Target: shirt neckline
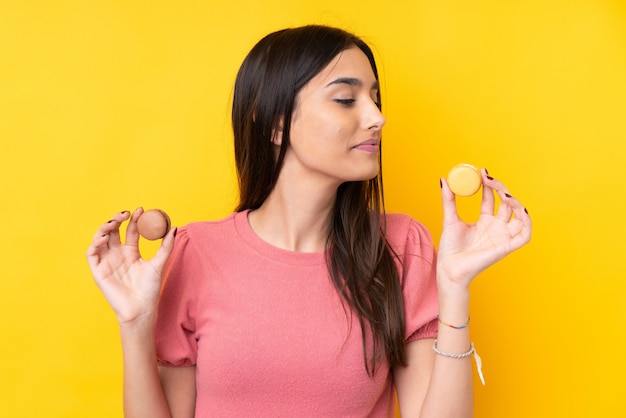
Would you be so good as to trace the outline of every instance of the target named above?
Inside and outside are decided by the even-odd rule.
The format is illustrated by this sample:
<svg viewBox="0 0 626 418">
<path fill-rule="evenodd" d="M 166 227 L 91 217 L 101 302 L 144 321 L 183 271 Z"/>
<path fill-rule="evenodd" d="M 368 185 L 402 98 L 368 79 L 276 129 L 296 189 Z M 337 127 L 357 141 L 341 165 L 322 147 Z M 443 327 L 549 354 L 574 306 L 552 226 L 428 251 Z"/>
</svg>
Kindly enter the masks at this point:
<svg viewBox="0 0 626 418">
<path fill-rule="evenodd" d="M 302 266 L 305 265 L 314 265 L 325 264 L 325 251 L 311 252 L 300 252 L 283 249 L 272 245 L 263 240 L 254 232 L 249 223 L 248 218 L 249 209 L 243 211 L 234 213 L 234 222 L 238 233 L 245 242 L 254 249 L 265 257 L 277 262 L 285 264 Z"/>
</svg>

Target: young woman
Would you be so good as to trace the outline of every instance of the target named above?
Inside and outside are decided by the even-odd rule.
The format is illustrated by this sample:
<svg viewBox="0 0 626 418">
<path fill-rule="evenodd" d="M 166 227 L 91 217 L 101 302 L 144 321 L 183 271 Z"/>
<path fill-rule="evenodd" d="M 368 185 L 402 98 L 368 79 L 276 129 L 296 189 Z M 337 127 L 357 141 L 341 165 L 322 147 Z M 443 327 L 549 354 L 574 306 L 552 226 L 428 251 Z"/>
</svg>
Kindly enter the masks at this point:
<svg viewBox="0 0 626 418">
<path fill-rule="evenodd" d="M 482 170 L 483 190 L 480 221 L 468 226 L 457 217 L 454 195 L 442 178 L 444 225 L 437 256 L 428 230 L 406 215 L 384 214 L 380 165 L 381 130 L 386 121 L 381 111 L 378 75 L 372 52 L 362 40 L 342 30 L 323 26 L 308 26 L 271 33 L 256 45 L 243 62 L 236 81 L 232 116 L 241 200 L 234 214 L 220 221 L 194 223 L 168 233 L 154 258 L 144 261 L 138 251 L 137 221 L 143 210 L 117 213 L 99 229 L 86 254 L 95 279 L 119 319 L 124 360 L 124 407 L 128 417 L 205 417 L 210 416 L 393 417 L 395 388 L 403 417 L 463 417 L 472 415 L 471 343 L 468 330 L 469 284 L 478 273 L 529 241 L 532 223 L 525 209 L 500 182 Z M 124 243 L 120 236 L 120 225 L 129 220 Z M 495 214 L 494 192 L 502 201 Z"/>
</svg>

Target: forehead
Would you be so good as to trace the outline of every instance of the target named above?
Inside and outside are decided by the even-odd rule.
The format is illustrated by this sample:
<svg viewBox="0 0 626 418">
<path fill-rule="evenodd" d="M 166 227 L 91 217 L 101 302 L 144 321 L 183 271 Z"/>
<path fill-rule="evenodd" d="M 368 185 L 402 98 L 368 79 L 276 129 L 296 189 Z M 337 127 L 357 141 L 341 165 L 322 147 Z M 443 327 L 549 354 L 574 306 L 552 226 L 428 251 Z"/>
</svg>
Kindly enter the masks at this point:
<svg viewBox="0 0 626 418">
<path fill-rule="evenodd" d="M 371 65 L 367 56 L 358 47 L 354 46 L 341 52 L 319 73 L 308 83 L 312 86 L 321 87 L 326 86 L 330 83 L 339 78 L 355 78 L 361 81 L 363 85 L 369 87 L 373 85 L 376 81 Z"/>
</svg>

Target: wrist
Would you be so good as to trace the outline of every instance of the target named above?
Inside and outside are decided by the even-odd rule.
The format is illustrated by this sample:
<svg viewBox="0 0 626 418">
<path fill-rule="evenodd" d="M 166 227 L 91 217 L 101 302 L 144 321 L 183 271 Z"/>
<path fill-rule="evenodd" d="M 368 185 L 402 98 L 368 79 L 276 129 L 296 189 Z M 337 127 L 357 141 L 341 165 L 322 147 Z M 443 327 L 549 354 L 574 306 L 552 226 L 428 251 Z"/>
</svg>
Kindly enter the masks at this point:
<svg viewBox="0 0 626 418">
<path fill-rule="evenodd" d="M 448 262 L 438 259 L 436 270 L 437 281 L 440 286 L 448 286 L 452 288 L 468 288 L 473 280 L 477 276 L 471 267 L 464 264 L 468 263 L 454 262 Z"/>
<path fill-rule="evenodd" d="M 131 320 L 127 321 L 119 321 L 120 332 L 127 335 L 132 334 L 137 334 L 142 335 L 153 334 L 156 327 L 156 323 L 157 317 L 156 313 L 147 313 L 139 316 Z"/>
<path fill-rule="evenodd" d="M 438 288 L 439 315 L 440 319 L 446 323 L 460 326 L 468 321 L 469 316 L 470 294 L 469 288 L 461 286 L 443 286 L 439 285 Z"/>
<path fill-rule="evenodd" d="M 463 324 L 457 323 L 457 325 L 450 323 L 447 322 L 442 319 L 440 315 L 437 315 L 437 319 L 439 324 L 453 329 L 459 330 L 464 329 L 469 327 L 470 323 L 470 318 L 468 313 L 467 321 Z"/>
<path fill-rule="evenodd" d="M 470 289 L 469 285 L 448 279 L 444 276 L 437 274 L 437 286 L 440 302 L 449 300 L 453 303 L 469 303 L 470 295 Z"/>
</svg>

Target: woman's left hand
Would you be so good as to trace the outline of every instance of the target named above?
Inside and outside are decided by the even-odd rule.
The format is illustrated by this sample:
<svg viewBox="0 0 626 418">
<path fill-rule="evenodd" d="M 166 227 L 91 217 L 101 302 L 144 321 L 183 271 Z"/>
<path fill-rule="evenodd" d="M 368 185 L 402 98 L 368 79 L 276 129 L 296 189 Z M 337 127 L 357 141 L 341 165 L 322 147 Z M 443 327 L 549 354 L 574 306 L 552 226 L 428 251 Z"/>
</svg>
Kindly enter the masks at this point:
<svg viewBox="0 0 626 418">
<path fill-rule="evenodd" d="M 511 195 L 501 182 L 488 175 L 487 170 L 481 169 L 483 184 L 482 199 L 479 220 L 473 224 L 467 224 L 459 218 L 454 194 L 449 188 L 446 180 L 442 178 L 443 220 L 443 228 L 438 250 L 438 260 L 437 264 L 439 281 L 446 279 L 449 283 L 468 287 L 475 276 L 488 267 L 529 242 L 531 237 L 532 223 L 527 211 L 520 201 Z M 498 194 L 501 201 L 496 213 L 494 192 Z"/>
</svg>

